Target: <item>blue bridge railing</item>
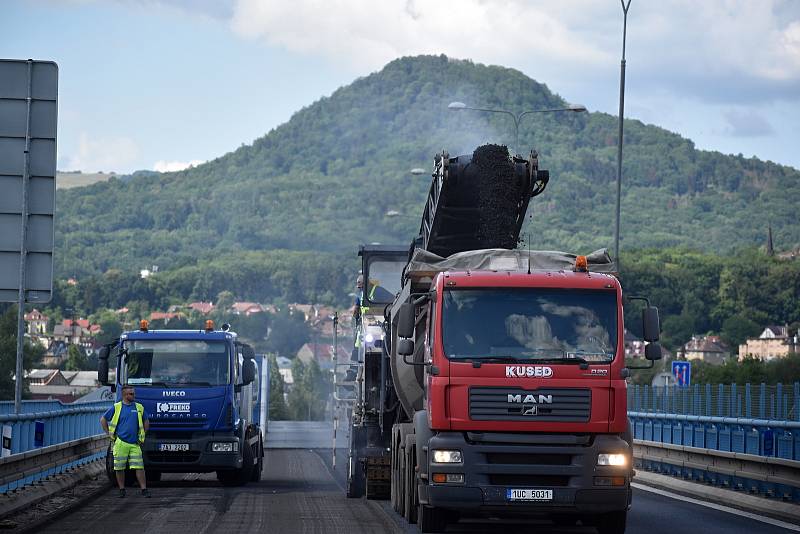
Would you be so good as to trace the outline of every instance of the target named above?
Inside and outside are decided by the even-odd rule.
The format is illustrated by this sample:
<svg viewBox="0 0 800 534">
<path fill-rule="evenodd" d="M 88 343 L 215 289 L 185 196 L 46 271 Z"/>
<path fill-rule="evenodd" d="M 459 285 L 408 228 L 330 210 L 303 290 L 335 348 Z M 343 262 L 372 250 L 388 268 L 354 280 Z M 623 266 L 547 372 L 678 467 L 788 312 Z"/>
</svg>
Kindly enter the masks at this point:
<svg viewBox="0 0 800 534">
<path fill-rule="evenodd" d="M 656 387 L 635 385 L 628 388 L 628 411 L 635 412 L 664 413 L 713 417 L 724 417 L 771 420 L 800 421 L 800 381 L 790 385 L 779 384 L 773 385 L 760 384 L 756 385 L 746 384 L 714 385 L 708 384 L 685 387 L 676 386 Z"/>
<path fill-rule="evenodd" d="M 722 451 L 800 460 L 800 382 L 788 386 L 780 384 L 769 386 L 765 384 L 697 385 L 689 387 L 671 386 L 667 387 L 631 386 L 628 390 L 628 408 L 635 438 L 646 440 Z"/>
<path fill-rule="evenodd" d="M 0 403 L 0 425 L 2 425 L 2 440 L 3 456 L 25 452 L 33 449 L 66 442 L 103 433 L 98 421 L 102 414 L 113 404 L 109 401 L 103 401 L 69 404 L 64 404 L 59 401 L 22 401 L 22 413 L 18 414 L 3 412 L 4 406 Z"/>
</svg>

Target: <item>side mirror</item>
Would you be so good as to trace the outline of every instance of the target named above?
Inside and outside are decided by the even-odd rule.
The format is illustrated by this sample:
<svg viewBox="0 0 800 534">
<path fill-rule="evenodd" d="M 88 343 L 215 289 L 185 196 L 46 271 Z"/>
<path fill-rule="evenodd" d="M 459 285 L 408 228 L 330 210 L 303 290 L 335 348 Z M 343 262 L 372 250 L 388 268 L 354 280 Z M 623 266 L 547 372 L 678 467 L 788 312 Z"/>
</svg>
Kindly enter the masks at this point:
<svg viewBox="0 0 800 534">
<path fill-rule="evenodd" d="M 651 343 L 658 341 L 660 337 L 660 322 L 658 309 L 655 307 L 647 305 L 642 311 L 643 333 L 643 339 L 648 342 Z"/>
<path fill-rule="evenodd" d="M 397 345 L 397 353 L 405 358 L 407 356 L 411 356 L 414 352 L 414 341 L 410 339 L 399 339 Z"/>
<path fill-rule="evenodd" d="M 645 358 L 650 361 L 656 361 L 662 359 L 662 352 L 660 344 L 656 342 L 650 342 L 645 347 Z"/>
<path fill-rule="evenodd" d="M 252 360 L 255 358 L 255 354 L 254 350 L 251 345 L 243 344 L 241 345 L 242 351 L 242 355 L 245 360 Z"/>
<path fill-rule="evenodd" d="M 256 374 L 256 365 L 254 359 L 244 359 L 242 366 L 242 384 L 247 385 L 253 382 L 255 378 Z"/>
<path fill-rule="evenodd" d="M 109 360 L 110 349 L 108 346 L 104 346 L 99 350 L 98 361 L 98 380 L 103 386 L 108 384 L 109 365 L 108 358 Z"/>
<path fill-rule="evenodd" d="M 398 317 L 397 333 L 399 338 L 412 338 L 414 334 L 415 320 L 415 308 L 413 303 L 408 302 L 401 305 Z M 399 349 L 401 348 L 398 345 L 398 353 L 403 354 Z M 413 352 L 413 342 L 412 347 L 410 354 Z"/>
</svg>

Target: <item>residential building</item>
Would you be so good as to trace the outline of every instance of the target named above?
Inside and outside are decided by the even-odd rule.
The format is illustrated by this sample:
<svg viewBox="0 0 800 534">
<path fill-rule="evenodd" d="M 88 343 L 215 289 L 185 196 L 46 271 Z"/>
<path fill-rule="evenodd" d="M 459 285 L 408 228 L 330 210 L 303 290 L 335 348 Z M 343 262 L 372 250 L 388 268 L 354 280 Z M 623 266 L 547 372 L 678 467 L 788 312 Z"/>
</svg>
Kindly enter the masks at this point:
<svg viewBox="0 0 800 534">
<path fill-rule="evenodd" d="M 215 306 L 212 302 L 206 302 L 200 301 L 198 302 L 193 302 L 188 304 L 188 308 L 193 310 L 204 315 L 209 313 L 214 310 Z"/>
<path fill-rule="evenodd" d="M 729 359 L 731 354 L 729 349 L 719 336 L 712 335 L 706 336 L 694 335 L 691 340 L 680 348 L 678 352 L 678 357 L 687 360 L 702 361 L 716 365 L 720 365 L 724 363 Z"/>
<path fill-rule="evenodd" d="M 33 309 L 32 311 L 24 315 L 24 320 L 26 323 L 26 330 L 28 334 L 45 334 L 47 329 L 47 325 L 49 318 L 41 313 L 37 309 Z"/>
<path fill-rule="evenodd" d="M 256 313 L 260 313 L 264 312 L 264 308 L 260 304 L 252 302 L 234 302 L 230 309 L 233 314 L 240 315 L 244 315 L 248 316 Z"/>
<path fill-rule="evenodd" d="M 774 325 L 767 326 L 757 338 L 748 338 L 744 344 L 739 345 L 739 361 L 743 360 L 747 355 L 764 360 L 771 360 L 777 358 L 783 358 L 792 353 L 800 353 L 800 337 L 796 331 L 792 337 L 788 325 L 781 326 Z"/>
<path fill-rule="evenodd" d="M 625 358 L 644 358 L 644 352 L 645 342 L 631 333 L 626 328 L 624 331 L 624 336 Z"/>
</svg>

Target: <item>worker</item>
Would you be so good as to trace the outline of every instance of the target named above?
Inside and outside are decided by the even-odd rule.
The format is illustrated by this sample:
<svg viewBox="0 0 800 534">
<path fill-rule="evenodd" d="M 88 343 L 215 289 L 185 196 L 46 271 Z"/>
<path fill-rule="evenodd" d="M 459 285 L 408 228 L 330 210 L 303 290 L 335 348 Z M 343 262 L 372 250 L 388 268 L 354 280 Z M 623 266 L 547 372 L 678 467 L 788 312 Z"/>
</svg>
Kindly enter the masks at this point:
<svg viewBox="0 0 800 534">
<path fill-rule="evenodd" d="M 113 451 L 114 469 L 119 491 L 119 498 L 124 498 L 126 493 L 125 486 L 125 472 L 126 466 L 134 471 L 143 496 L 149 498 L 150 494 L 146 486 L 143 457 L 141 448 L 144 443 L 146 432 L 149 428 L 149 417 L 140 403 L 135 402 L 135 391 L 133 386 L 125 385 L 122 389 L 122 400 L 114 404 L 100 419 L 101 426 L 113 443 Z"/>
</svg>

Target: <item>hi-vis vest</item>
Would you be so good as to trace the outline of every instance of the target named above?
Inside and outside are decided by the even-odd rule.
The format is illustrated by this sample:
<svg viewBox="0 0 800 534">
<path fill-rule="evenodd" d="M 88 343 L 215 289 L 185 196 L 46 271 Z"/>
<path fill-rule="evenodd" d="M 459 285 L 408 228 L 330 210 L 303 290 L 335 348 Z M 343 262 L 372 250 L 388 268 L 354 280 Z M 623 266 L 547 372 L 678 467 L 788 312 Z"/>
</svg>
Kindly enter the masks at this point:
<svg viewBox="0 0 800 534">
<path fill-rule="evenodd" d="M 138 417 L 138 442 L 142 444 L 145 440 L 145 431 L 143 423 L 143 416 L 144 408 L 140 403 L 136 402 L 135 404 Z M 114 413 L 110 422 L 109 423 L 109 432 L 116 435 L 116 428 L 118 424 L 122 406 L 123 403 L 121 401 L 114 404 Z"/>
</svg>

